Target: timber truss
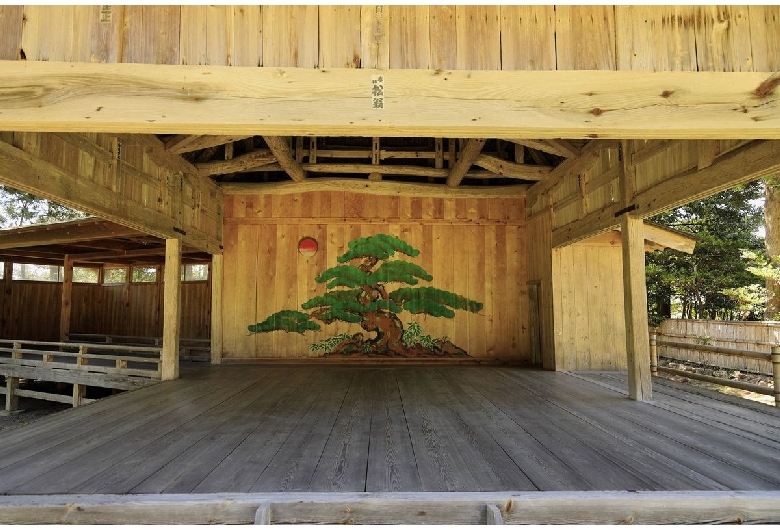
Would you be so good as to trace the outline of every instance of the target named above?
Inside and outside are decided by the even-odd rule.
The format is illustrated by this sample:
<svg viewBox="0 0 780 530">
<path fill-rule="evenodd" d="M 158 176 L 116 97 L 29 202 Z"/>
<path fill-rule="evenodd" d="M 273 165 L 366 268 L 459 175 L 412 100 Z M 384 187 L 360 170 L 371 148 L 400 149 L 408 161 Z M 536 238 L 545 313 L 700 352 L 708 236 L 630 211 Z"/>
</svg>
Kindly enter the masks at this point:
<svg viewBox="0 0 780 530">
<path fill-rule="evenodd" d="M 449 187 L 466 186 L 519 186 L 526 188 L 535 183 L 547 179 L 554 168 L 566 159 L 579 157 L 585 140 L 537 140 L 363 137 L 310 137 L 169 135 L 160 137 L 169 152 L 181 155 L 196 167 L 200 176 L 212 178 L 219 183 L 268 183 L 334 177 L 405 183 L 432 183 L 445 184 Z"/>
</svg>

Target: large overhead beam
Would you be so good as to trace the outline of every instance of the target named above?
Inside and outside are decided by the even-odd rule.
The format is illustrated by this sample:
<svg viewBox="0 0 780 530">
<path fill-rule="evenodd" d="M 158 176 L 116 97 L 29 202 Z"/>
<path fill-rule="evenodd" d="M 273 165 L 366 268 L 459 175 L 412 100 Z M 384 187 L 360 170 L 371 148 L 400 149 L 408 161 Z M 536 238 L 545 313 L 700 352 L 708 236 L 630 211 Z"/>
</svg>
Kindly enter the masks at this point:
<svg viewBox="0 0 780 530">
<path fill-rule="evenodd" d="M 514 198 L 525 197 L 528 185 L 463 187 L 451 188 L 435 184 L 426 184 L 404 183 L 388 181 L 375 181 L 359 179 L 317 178 L 306 180 L 300 183 L 292 182 L 266 183 L 232 183 L 220 185 L 225 195 L 277 195 L 294 193 L 336 191 L 342 191 L 382 196 L 402 196 L 440 198 Z"/>
<path fill-rule="evenodd" d="M 33 231 L 22 231 L 16 230 L 0 231 L 0 249 L 10 249 L 43 245 L 48 245 L 117 237 L 124 237 L 138 235 L 138 231 L 127 227 L 108 222 L 96 224 L 92 220 L 82 225 L 70 223 L 66 226 L 51 225 L 45 229 L 37 229 Z"/>
<path fill-rule="evenodd" d="M 628 209 L 633 217 L 647 218 L 661 212 L 724 190 L 734 186 L 764 177 L 780 171 L 780 141 L 755 141 L 715 159 L 713 164 L 703 169 L 694 168 L 681 174 L 672 176 L 632 195 L 630 204 L 625 207 L 621 201 L 591 213 L 580 219 L 553 230 L 553 247 L 565 245 L 613 228 L 620 224 L 620 212 Z"/>
<path fill-rule="evenodd" d="M 133 200 L 129 200 L 120 193 L 98 186 L 51 163 L 36 157 L 7 143 L 0 141 L 0 182 L 13 187 L 131 228 L 163 238 L 182 237 L 187 244 L 212 252 L 220 252 L 218 240 L 189 226 L 181 228 L 181 221 Z M 111 237 L 111 233 L 102 237 Z M 38 240 L 34 244 L 42 244 Z"/>
<path fill-rule="evenodd" d="M 209 135 L 408 136 L 534 139 L 607 137 L 611 138 L 780 139 L 780 80 L 771 72 L 528 71 L 464 71 L 393 69 L 389 70 L 353 69 L 244 68 L 238 67 L 4 61 L 0 65 L 0 130 L 71 132 L 123 132 Z M 372 108 L 372 76 L 383 75 L 386 91 L 383 109 Z"/>
</svg>

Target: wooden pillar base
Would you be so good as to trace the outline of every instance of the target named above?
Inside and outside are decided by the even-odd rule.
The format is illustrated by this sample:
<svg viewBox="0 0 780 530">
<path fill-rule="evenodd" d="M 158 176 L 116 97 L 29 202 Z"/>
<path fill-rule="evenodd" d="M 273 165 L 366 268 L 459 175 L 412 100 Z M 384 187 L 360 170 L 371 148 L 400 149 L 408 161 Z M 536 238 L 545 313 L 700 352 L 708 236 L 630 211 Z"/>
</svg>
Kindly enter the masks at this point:
<svg viewBox="0 0 780 530">
<path fill-rule="evenodd" d="M 73 384 L 73 407 L 75 408 L 83 405 L 83 400 L 85 396 L 86 386 L 78 384 Z"/>
<path fill-rule="evenodd" d="M 18 410 L 18 396 L 16 395 L 16 391 L 18 387 L 19 382 L 19 378 L 13 377 L 6 377 L 6 395 L 5 412 L 9 414 L 14 412 Z"/>
</svg>

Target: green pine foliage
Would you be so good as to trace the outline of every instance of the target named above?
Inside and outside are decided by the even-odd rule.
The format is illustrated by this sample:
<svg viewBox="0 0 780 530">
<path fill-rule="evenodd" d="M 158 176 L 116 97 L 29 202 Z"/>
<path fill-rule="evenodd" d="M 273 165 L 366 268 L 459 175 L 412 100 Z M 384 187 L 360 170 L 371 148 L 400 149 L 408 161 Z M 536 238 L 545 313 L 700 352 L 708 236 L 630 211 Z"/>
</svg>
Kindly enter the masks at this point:
<svg viewBox="0 0 780 530">
<path fill-rule="evenodd" d="M 430 281 L 434 278 L 418 265 L 410 262 L 399 260 L 392 261 L 387 261 L 381 264 L 378 269 L 369 275 L 368 280 L 368 284 L 386 283 L 390 282 L 405 283 L 411 285 L 417 285 L 419 279 Z"/>
<path fill-rule="evenodd" d="M 393 256 L 396 251 L 412 257 L 419 255 L 419 251 L 401 240 L 392 236 L 384 234 L 377 234 L 378 235 L 353 240 L 348 243 L 348 251 L 336 259 L 340 263 L 345 263 L 354 259 L 370 257 L 379 260 L 385 260 Z"/>
<path fill-rule="evenodd" d="M 309 330 L 317 331 L 322 328 L 315 322 L 311 321 L 309 315 L 298 311 L 286 310 L 282 310 L 270 316 L 263 322 L 248 326 L 249 332 L 254 333 L 266 332 L 279 330 L 289 332 L 296 332 L 302 334 Z"/>
<path fill-rule="evenodd" d="M 459 295 L 432 287 L 419 287 L 417 288 L 400 288 L 389 294 L 390 299 L 403 308 L 413 314 L 426 314 L 437 317 L 453 318 L 455 314 L 453 309 L 464 310 L 476 313 L 482 309 L 483 304 Z"/>
<path fill-rule="evenodd" d="M 363 285 L 368 284 L 369 282 L 368 274 L 357 267 L 352 265 L 342 265 L 328 269 L 314 279 L 319 283 L 323 283 L 327 282 L 327 288 L 332 289 L 339 287 L 345 287 L 352 288 Z"/>
</svg>

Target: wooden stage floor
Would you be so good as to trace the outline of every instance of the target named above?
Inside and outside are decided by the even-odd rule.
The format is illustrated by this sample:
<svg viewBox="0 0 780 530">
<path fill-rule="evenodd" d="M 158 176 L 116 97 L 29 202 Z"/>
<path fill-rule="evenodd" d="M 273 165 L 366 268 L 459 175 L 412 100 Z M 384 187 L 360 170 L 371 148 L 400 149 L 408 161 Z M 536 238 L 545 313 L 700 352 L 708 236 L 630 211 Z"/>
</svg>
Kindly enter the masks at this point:
<svg viewBox="0 0 780 530">
<path fill-rule="evenodd" d="M 684 390 L 681 385 L 654 380 L 655 402 L 637 404 L 626 399 L 626 373 L 558 373 L 506 367 L 476 366 L 358 366 L 286 365 L 216 366 L 201 365 L 184 369 L 182 379 L 114 396 L 78 409 L 69 410 L 0 435 L 0 494 L 138 493 L 438 491 L 717 490 L 780 490 L 780 413 L 773 408 L 698 389 Z"/>
</svg>

